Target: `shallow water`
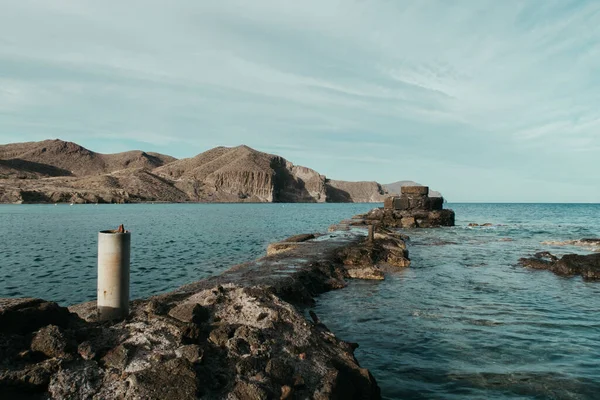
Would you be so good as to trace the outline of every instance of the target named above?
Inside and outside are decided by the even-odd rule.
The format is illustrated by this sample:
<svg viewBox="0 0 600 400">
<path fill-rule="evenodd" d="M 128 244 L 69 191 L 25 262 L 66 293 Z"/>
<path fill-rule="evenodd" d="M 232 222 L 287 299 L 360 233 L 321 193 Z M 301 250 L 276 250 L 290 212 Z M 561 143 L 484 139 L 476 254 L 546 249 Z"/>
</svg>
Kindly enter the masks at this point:
<svg viewBox="0 0 600 400">
<path fill-rule="evenodd" d="M 383 390 L 384 398 L 435 399 L 530 399 L 599 399 L 600 393 L 600 282 L 585 283 L 579 278 L 560 278 L 546 271 L 531 271 L 515 265 L 520 257 L 542 250 L 550 250 L 555 253 L 577 252 L 585 253 L 585 249 L 565 246 L 553 247 L 539 243 L 549 240 L 563 240 L 600 236 L 600 205 L 478 205 L 457 204 L 452 206 L 457 213 L 457 227 L 411 231 L 410 255 L 413 263 L 411 268 L 392 274 L 383 282 L 353 281 L 348 289 L 327 293 L 320 297 L 315 310 L 323 322 L 340 337 L 361 344 L 356 354 L 362 366 L 371 369 Z M 468 222 L 504 224 L 487 228 L 466 228 Z"/>
<path fill-rule="evenodd" d="M 600 237 L 600 205 L 527 205 L 451 204 L 457 213 L 457 227 L 409 231 L 412 267 L 389 275 L 384 282 L 353 281 L 347 289 L 327 293 L 319 297 L 315 312 L 340 338 L 361 343 L 356 354 L 362 365 L 374 373 L 387 399 L 597 399 L 600 395 L 600 283 L 587 283 L 578 278 L 560 278 L 546 271 L 530 271 L 516 265 L 518 258 L 545 249 L 560 255 L 569 252 L 587 253 L 585 248 L 540 244 L 549 241 L 559 242 L 587 237 Z M 95 298 L 96 232 L 123 224 L 133 232 L 132 263 L 132 297 L 141 297 L 162 292 L 220 272 L 235 264 L 263 256 L 268 243 L 298 233 L 326 230 L 327 226 L 374 207 L 369 204 L 280 204 L 188 205 L 0 206 L 0 296 L 34 296 L 69 304 Z M 467 229 L 468 222 L 490 222 L 500 226 Z"/>
</svg>

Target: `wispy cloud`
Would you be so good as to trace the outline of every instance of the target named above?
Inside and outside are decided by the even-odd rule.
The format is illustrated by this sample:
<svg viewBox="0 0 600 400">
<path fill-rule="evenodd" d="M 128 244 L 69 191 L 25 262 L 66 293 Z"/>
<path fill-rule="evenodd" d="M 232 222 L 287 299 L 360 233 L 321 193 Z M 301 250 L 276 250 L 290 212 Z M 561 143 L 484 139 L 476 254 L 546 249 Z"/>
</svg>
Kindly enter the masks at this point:
<svg viewBox="0 0 600 400">
<path fill-rule="evenodd" d="M 220 2 L 182 0 L 174 4 L 156 0 L 121 2 L 0 0 L 0 141 L 63 136 L 86 144 L 105 138 L 108 144 L 126 140 L 187 157 L 220 143 L 245 144 L 298 157 L 291 161 L 307 165 L 338 179 L 427 180 L 440 189 L 453 183 L 446 175 L 429 169 L 433 160 L 460 167 L 462 179 L 482 179 L 475 170 L 492 166 L 501 170 L 506 182 L 489 189 L 491 199 L 521 178 L 537 182 L 552 177 L 563 182 L 597 162 L 600 137 L 600 2 L 556 0 L 540 2 L 476 0 L 457 3 L 440 0 L 386 1 L 292 0 L 227 0 Z M 343 165 L 350 160 L 365 160 L 355 165 Z M 548 161 L 562 152 L 559 163 Z M 364 146 L 365 141 L 381 147 Z"/>
</svg>

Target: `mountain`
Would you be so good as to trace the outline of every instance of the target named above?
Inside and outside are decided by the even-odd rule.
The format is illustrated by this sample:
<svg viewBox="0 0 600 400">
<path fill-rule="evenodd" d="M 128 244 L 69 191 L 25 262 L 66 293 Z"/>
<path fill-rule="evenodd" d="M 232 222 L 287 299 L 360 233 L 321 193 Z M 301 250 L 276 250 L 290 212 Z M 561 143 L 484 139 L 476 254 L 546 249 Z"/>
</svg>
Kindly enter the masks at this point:
<svg viewBox="0 0 600 400">
<path fill-rule="evenodd" d="M 394 183 L 386 184 L 382 185 L 389 194 L 395 194 L 400 195 L 401 187 L 406 186 L 424 186 L 416 182 L 407 180 L 395 182 Z M 437 191 L 431 190 L 429 192 L 429 197 L 442 197 L 441 193 Z"/>
<path fill-rule="evenodd" d="M 114 154 L 102 154 L 91 151 L 75 143 L 58 140 L 47 140 L 40 142 L 29 142 L 4 145 L 0 145 L 0 176 L 22 178 L 36 178 L 62 176 L 88 176 L 114 172 L 118 170 L 136 168 L 153 169 L 176 160 L 172 157 L 156 153 L 147 153 L 140 151 L 132 151 Z"/>
<path fill-rule="evenodd" d="M 312 169 L 294 164 L 279 156 L 258 151 L 244 145 L 233 147 L 216 147 L 191 158 L 178 159 L 163 154 L 135 151 L 113 154 L 96 153 L 75 143 L 58 140 L 0 145 L 0 203 L 56 203 L 60 202 L 83 203 L 113 203 L 159 201 L 170 202 L 382 202 L 388 192 L 385 185 L 374 182 L 351 182 L 332 180 Z"/>
</svg>

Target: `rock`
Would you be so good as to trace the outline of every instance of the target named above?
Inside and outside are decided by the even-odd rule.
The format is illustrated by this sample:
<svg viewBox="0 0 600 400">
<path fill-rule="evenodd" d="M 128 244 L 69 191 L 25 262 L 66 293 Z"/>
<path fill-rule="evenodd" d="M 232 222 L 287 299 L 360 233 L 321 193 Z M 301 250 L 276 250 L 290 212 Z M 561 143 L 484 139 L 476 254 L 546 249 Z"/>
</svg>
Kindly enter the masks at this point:
<svg viewBox="0 0 600 400">
<path fill-rule="evenodd" d="M 470 223 L 469 222 L 468 227 L 479 227 L 479 224 L 475 223 Z"/>
<path fill-rule="evenodd" d="M 210 314 L 208 310 L 199 304 L 195 303 L 184 303 L 175 307 L 169 311 L 168 315 L 182 322 L 185 322 L 199 324 L 206 322 L 210 318 Z"/>
<path fill-rule="evenodd" d="M 90 342 L 88 341 L 87 341 L 80 343 L 77 349 L 78 354 L 85 360 L 91 360 L 95 358 L 96 358 L 97 354 L 94 348 Z"/>
<path fill-rule="evenodd" d="M 265 371 L 275 382 L 284 383 L 293 382 L 294 371 L 294 367 L 287 362 L 283 359 L 279 358 L 273 358 L 267 362 L 266 366 Z"/>
<path fill-rule="evenodd" d="M 393 209 L 396 210 L 408 210 L 410 207 L 410 202 L 409 198 L 405 195 L 403 196 L 394 198 L 393 205 Z"/>
<path fill-rule="evenodd" d="M 388 196 L 390 197 L 386 197 L 384 201 L 384 209 L 394 209 L 394 201 L 400 197 L 392 196 Z"/>
<path fill-rule="evenodd" d="M 328 232 L 342 231 L 346 231 L 350 230 L 350 229 L 349 225 L 345 224 L 333 224 L 335 225 L 331 225 L 328 229 Z"/>
<path fill-rule="evenodd" d="M 129 360 L 129 356 L 130 350 L 125 345 L 121 344 L 116 347 L 108 352 L 102 359 L 102 361 L 106 367 L 117 369 L 121 371 L 125 369 Z"/>
<path fill-rule="evenodd" d="M 134 374 L 129 380 L 130 386 L 127 392 L 127 398 L 152 399 L 187 400 L 195 400 L 198 396 L 199 388 L 195 370 L 190 362 L 181 358 L 176 358 L 165 362 L 154 365 L 150 368 L 144 370 Z"/>
<path fill-rule="evenodd" d="M 295 243 L 304 242 L 315 238 L 319 236 L 316 234 L 298 234 L 300 235 L 295 235 L 287 238 L 282 241 L 284 242 L 289 242 L 287 243 L 297 242 Z"/>
<path fill-rule="evenodd" d="M 193 345 L 185 345 L 178 348 L 175 352 L 177 356 L 183 358 L 187 359 L 190 363 L 196 363 L 201 361 L 203 356 L 203 350 L 197 345 L 191 344 Z"/>
<path fill-rule="evenodd" d="M 235 386 L 232 392 L 235 396 L 235 399 L 244 400 L 266 400 L 270 398 L 269 394 L 262 388 L 256 383 L 251 382 L 239 381 Z"/>
<path fill-rule="evenodd" d="M 560 276 L 571 276 L 578 275 L 582 276 L 584 280 L 600 280 L 600 254 L 581 255 L 573 254 L 568 254 L 559 259 L 555 256 L 547 252 L 538 253 L 532 258 L 523 258 L 519 260 L 520 264 L 526 267 L 537 269 L 545 269 L 551 271 Z"/>
<path fill-rule="evenodd" d="M 416 221 L 414 217 L 403 217 L 401 220 L 401 226 L 404 228 L 413 228 L 417 227 Z"/>
<path fill-rule="evenodd" d="M 298 247 L 300 243 L 293 242 L 289 243 L 283 242 L 279 242 L 275 243 L 272 243 L 268 245 L 267 250 L 267 255 L 269 256 L 282 253 L 287 251 L 292 250 Z"/>
<path fill-rule="evenodd" d="M 18 370 L 8 371 L 0 369 L 0 394 L 7 395 L 7 399 L 12 398 L 17 399 L 22 398 L 23 392 L 27 393 L 36 392 L 42 392 L 46 390 L 50 382 L 52 375 L 56 373 L 59 369 L 59 365 L 60 361 L 56 359 L 48 359 L 32 365 L 29 365 L 22 369 Z M 12 388 L 15 392 L 11 397 L 6 394 Z M 23 389 L 19 392 L 19 388 Z"/>
<path fill-rule="evenodd" d="M 227 343 L 230 338 L 233 337 L 234 331 L 234 327 L 227 325 L 221 325 L 215 329 L 210 332 L 209 336 L 209 340 L 216 345 L 220 347 L 224 347 Z"/>
<path fill-rule="evenodd" d="M 69 341 L 60 328 L 54 325 L 48 325 L 37 332 L 33 338 L 31 345 L 31 350 L 43 354 L 47 357 L 52 358 L 66 357 L 68 355 Z"/>
<path fill-rule="evenodd" d="M 55 303 L 33 298 L 19 298 L 15 299 L 0 299 L 0 332 L 13 333 L 22 334 L 32 332 L 44 326 L 51 324 L 62 327 L 66 326 L 71 319 L 71 315 L 67 309 L 59 306 Z"/>
<path fill-rule="evenodd" d="M 367 224 L 377 221 L 385 227 L 413 228 L 415 227 L 424 228 L 444 226 L 454 226 L 455 218 L 453 210 L 444 210 L 443 205 L 444 201 L 442 197 L 427 197 L 428 188 L 419 186 L 402 186 L 402 196 L 392 196 L 387 198 L 383 209 L 377 209 L 365 214 L 361 216 Z"/>
<path fill-rule="evenodd" d="M 401 189 L 401 194 L 416 195 L 420 195 L 427 196 L 429 193 L 429 187 L 425 186 L 402 186 Z"/>
<path fill-rule="evenodd" d="M 48 391 L 54 399 L 90 399 L 94 398 L 102 382 L 103 374 L 96 363 L 92 361 L 85 361 L 71 364 L 64 368 L 60 369 L 57 373 L 52 376 L 48 389 Z"/>
<path fill-rule="evenodd" d="M 375 267 L 366 267 L 362 268 L 348 268 L 347 271 L 349 277 L 354 279 L 375 280 L 384 280 L 384 273 L 379 268 Z"/>
<path fill-rule="evenodd" d="M 425 208 L 429 210 L 441 210 L 443 209 L 444 199 L 443 197 L 428 197 L 425 203 Z"/>
<path fill-rule="evenodd" d="M 289 385 L 285 385 L 281 387 L 281 395 L 280 399 L 283 400 L 291 399 L 292 397 L 293 391 L 292 387 L 288 386 Z"/>
</svg>

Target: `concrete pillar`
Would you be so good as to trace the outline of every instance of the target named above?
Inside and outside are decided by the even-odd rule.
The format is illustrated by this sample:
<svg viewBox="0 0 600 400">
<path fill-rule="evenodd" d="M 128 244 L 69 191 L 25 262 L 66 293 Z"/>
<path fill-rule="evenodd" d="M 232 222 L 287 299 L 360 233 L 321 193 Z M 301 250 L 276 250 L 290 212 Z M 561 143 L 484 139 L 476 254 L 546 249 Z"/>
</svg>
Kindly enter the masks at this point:
<svg viewBox="0 0 600 400">
<path fill-rule="evenodd" d="M 122 226 L 117 230 L 100 231 L 98 237 L 98 273 L 97 296 L 97 305 L 99 321 L 124 318 L 129 314 L 130 252 L 130 246 L 131 240 L 130 233 L 124 230 Z"/>
<path fill-rule="evenodd" d="M 372 224 L 368 225 L 368 241 L 371 243 L 375 242 L 374 241 L 374 226 L 375 225 Z"/>
</svg>

